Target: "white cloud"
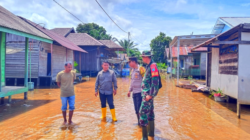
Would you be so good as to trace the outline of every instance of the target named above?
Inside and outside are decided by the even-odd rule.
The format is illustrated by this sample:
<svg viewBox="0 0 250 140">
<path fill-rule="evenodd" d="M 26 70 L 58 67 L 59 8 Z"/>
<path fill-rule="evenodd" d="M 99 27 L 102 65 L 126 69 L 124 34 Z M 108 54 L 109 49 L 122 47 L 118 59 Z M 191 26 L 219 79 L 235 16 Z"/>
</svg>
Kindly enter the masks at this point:
<svg viewBox="0 0 250 140">
<path fill-rule="evenodd" d="M 173 37 L 177 35 L 185 35 L 193 33 L 195 34 L 203 34 L 210 33 L 218 17 L 223 16 L 248 16 L 250 3 L 246 3 L 235 7 L 235 5 L 227 5 L 227 3 L 212 3 L 211 0 L 163 0 L 154 0 L 150 1 L 146 0 L 98 0 L 103 7 L 121 28 L 128 32 L 131 32 L 131 38 L 134 42 L 139 44 L 138 47 L 141 50 L 150 49 L 149 47 L 150 41 L 162 32 L 169 36 Z M 32 0 L 28 1 L 20 0 L 1 0 L 0 5 L 17 15 L 27 18 L 35 22 L 45 22 L 47 28 L 64 27 L 76 27 L 80 22 L 67 12 L 51 0 Z M 94 0 L 57 0 L 62 5 L 78 17 L 85 23 L 96 23 L 105 28 L 109 34 L 120 39 L 127 39 L 127 34 L 123 32 L 111 21 Z"/>
<path fill-rule="evenodd" d="M 250 3 L 243 3 L 245 4 L 241 4 L 241 6 L 245 7 L 249 7 L 250 5 Z"/>
</svg>

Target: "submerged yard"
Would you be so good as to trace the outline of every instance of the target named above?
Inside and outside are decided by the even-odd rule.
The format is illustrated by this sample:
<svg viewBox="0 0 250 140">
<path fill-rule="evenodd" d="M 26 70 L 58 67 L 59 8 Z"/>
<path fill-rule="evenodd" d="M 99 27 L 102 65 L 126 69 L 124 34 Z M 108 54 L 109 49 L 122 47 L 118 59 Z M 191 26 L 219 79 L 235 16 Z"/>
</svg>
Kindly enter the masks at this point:
<svg viewBox="0 0 250 140">
<path fill-rule="evenodd" d="M 129 86 L 129 80 L 126 78 L 118 78 L 118 93 L 115 97 L 115 105 L 118 122 L 112 122 L 110 112 L 107 113 L 108 117 L 106 121 L 99 120 L 101 113 L 100 100 L 94 96 L 94 87 L 95 79 L 93 78 L 88 81 L 75 85 L 76 97 L 76 109 L 72 120 L 77 124 L 73 126 L 62 127 L 62 122 L 60 93 L 59 89 L 35 89 L 35 91 L 28 93 L 28 100 L 23 101 L 23 94 L 15 95 L 12 98 L 12 104 L 6 104 L 0 107 L 0 139 L 4 140 L 15 139 L 99 139 L 136 140 L 141 138 L 141 129 L 136 124 L 136 116 L 134 110 L 132 99 L 127 97 L 127 93 Z M 236 102 L 226 103 L 219 103 L 212 100 L 206 94 L 195 92 L 191 92 L 191 90 L 179 88 L 175 87 L 174 83 L 168 79 L 163 81 L 163 86 L 155 100 L 156 126 L 156 140 L 189 139 L 214 139 L 227 140 L 250 139 L 250 108 L 247 106 L 243 106 L 241 120 L 236 117 Z"/>
</svg>

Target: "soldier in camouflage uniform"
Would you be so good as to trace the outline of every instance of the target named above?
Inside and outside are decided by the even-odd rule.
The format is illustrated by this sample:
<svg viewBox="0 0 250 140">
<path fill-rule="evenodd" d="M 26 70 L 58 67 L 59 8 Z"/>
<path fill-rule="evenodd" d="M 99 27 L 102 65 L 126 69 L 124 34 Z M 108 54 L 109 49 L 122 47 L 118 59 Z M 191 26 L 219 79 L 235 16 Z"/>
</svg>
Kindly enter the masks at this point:
<svg viewBox="0 0 250 140">
<path fill-rule="evenodd" d="M 151 52 L 149 51 L 144 51 L 142 54 L 143 62 L 147 64 L 146 68 L 146 72 L 143 78 L 142 83 L 142 101 L 139 113 L 140 113 L 140 124 L 142 127 L 142 134 L 143 140 L 147 140 L 149 135 L 150 139 L 154 137 L 154 121 L 155 117 L 154 112 L 154 106 L 153 101 L 154 103 L 154 98 L 157 94 L 159 89 L 160 80 L 159 73 L 157 66 L 157 64 L 152 62 L 151 57 Z"/>
</svg>

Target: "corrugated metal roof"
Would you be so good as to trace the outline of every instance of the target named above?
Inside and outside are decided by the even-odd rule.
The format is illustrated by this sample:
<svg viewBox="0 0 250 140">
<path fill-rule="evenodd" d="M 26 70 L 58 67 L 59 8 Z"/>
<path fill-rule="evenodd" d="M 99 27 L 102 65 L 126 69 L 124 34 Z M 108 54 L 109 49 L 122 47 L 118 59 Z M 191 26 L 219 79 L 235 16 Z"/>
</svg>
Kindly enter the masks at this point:
<svg viewBox="0 0 250 140">
<path fill-rule="evenodd" d="M 62 36 L 58 35 L 52 31 L 49 30 L 45 28 L 40 26 L 41 25 L 38 25 L 35 23 L 22 17 L 19 18 L 33 26 L 42 32 L 50 37 L 55 41 L 64 47 L 65 47 L 72 50 L 83 52 L 87 53 L 86 51 L 82 49 L 66 38 Z"/>
<path fill-rule="evenodd" d="M 0 26 L 12 29 L 26 33 L 37 36 L 47 39 L 52 40 L 51 38 L 46 35 L 42 32 L 41 32 L 29 24 L 25 22 L 9 11 L 1 6 L 0 7 Z"/>
<path fill-rule="evenodd" d="M 246 24 L 240 24 L 237 26 L 236 26 L 233 28 L 227 31 L 217 35 L 217 36 L 214 37 L 198 45 L 193 48 L 192 47 L 192 51 L 194 51 L 194 52 L 202 48 L 206 48 L 203 46 L 205 46 L 212 43 L 214 41 L 219 37 L 225 35 L 226 35 L 235 30 L 237 30 L 242 27 L 244 28 L 248 28 L 248 25 L 250 28 L 250 24 L 248 23 Z"/>
<path fill-rule="evenodd" d="M 250 17 L 220 17 L 220 19 L 224 21 L 225 22 L 227 22 L 225 23 L 232 27 L 234 27 L 240 24 L 246 23 L 250 23 Z"/>
<path fill-rule="evenodd" d="M 194 46 L 188 46 L 186 47 L 180 47 L 179 50 L 180 48 L 179 53 L 180 56 L 185 55 L 189 55 L 187 54 L 192 53 L 191 49 L 192 50 L 193 47 L 194 49 Z M 172 57 L 177 57 L 177 47 L 172 47 L 172 51 L 171 54 L 172 52 Z M 194 52 L 200 52 L 207 51 L 207 48 L 203 47 L 199 48 Z"/>
<path fill-rule="evenodd" d="M 179 53 L 180 57 L 182 55 L 188 55 L 188 52 L 187 47 L 179 47 Z M 178 55 L 177 54 L 178 50 L 177 52 L 177 47 L 172 47 L 172 51 L 171 54 L 172 52 L 172 57 L 177 57 Z"/>
<path fill-rule="evenodd" d="M 67 40 L 68 39 L 74 43 L 75 45 L 82 46 L 106 46 L 91 36 L 85 33 L 71 33 L 67 36 Z"/>
<path fill-rule="evenodd" d="M 110 40 L 99 40 L 99 42 L 100 42 L 106 46 L 110 49 L 118 49 L 124 51 L 125 49 L 121 46 Z"/>
<path fill-rule="evenodd" d="M 75 34 L 74 28 L 53 28 L 55 29 L 51 29 L 51 31 L 55 32 L 55 33 L 64 37 L 66 37 L 67 33 L 68 34 L 73 30 Z"/>
</svg>

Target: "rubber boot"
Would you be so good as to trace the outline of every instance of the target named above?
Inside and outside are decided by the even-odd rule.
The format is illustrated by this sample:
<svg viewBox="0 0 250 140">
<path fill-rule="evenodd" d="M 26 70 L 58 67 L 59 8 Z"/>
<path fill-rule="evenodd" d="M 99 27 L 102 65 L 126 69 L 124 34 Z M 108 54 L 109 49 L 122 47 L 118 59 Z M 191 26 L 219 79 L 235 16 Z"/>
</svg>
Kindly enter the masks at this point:
<svg viewBox="0 0 250 140">
<path fill-rule="evenodd" d="M 115 113 L 115 109 L 110 109 L 113 121 L 117 122 L 115 121 L 117 121 Z"/>
<path fill-rule="evenodd" d="M 68 123 L 71 124 L 72 124 L 72 120 L 73 114 L 74 111 L 69 111 L 69 119 Z"/>
<path fill-rule="evenodd" d="M 106 110 L 107 112 L 106 107 L 105 107 L 103 108 L 102 109 L 102 114 L 101 119 L 107 118 L 106 117 Z"/>
<path fill-rule="evenodd" d="M 147 127 L 142 127 L 142 140 L 148 140 L 148 134 Z"/>
<path fill-rule="evenodd" d="M 139 113 L 135 114 L 137 115 L 138 123 L 138 125 L 140 125 L 139 121 L 140 117 L 139 118 Z"/>
<path fill-rule="evenodd" d="M 67 123 L 66 114 L 67 114 L 66 111 L 62 111 L 62 114 L 64 119 L 64 123 L 62 124 L 66 124 Z"/>
<path fill-rule="evenodd" d="M 153 139 L 154 138 L 154 134 L 155 126 L 154 121 L 149 121 L 148 126 L 148 130 L 149 134 L 148 134 L 150 139 Z"/>
</svg>

